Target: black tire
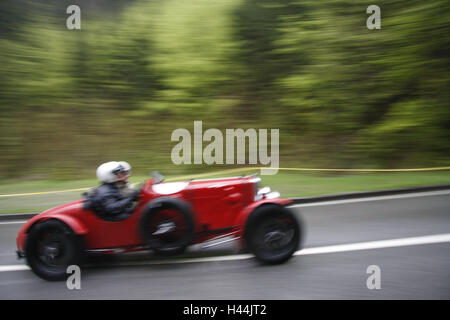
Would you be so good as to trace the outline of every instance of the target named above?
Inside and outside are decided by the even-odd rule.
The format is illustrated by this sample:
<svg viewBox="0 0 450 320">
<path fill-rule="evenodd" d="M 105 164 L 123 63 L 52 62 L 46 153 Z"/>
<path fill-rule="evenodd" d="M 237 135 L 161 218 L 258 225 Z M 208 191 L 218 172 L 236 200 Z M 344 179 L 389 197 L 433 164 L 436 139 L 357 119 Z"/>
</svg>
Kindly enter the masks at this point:
<svg viewBox="0 0 450 320">
<path fill-rule="evenodd" d="M 247 247 L 254 256 L 260 261 L 266 264 L 279 264 L 284 262 L 291 258 L 293 254 L 297 251 L 300 245 L 301 235 L 301 230 L 299 222 L 290 210 L 281 206 L 273 204 L 269 204 L 260 206 L 253 211 L 247 220 L 245 228 L 245 239 Z"/>
<path fill-rule="evenodd" d="M 194 231 L 195 227 L 189 204 L 179 199 L 162 197 L 152 201 L 143 212 L 140 224 L 140 230 L 143 241 L 153 249 L 156 254 L 167 256 L 181 254 L 192 241 L 194 237 Z"/>
<path fill-rule="evenodd" d="M 25 251 L 28 264 L 36 275 L 46 280 L 53 281 L 65 280 L 68 275 L 66 272 L 69 265 L 78 265 L 81 259 L 82 247 L 82 241 L 67 225 L 60 221 L 51 219 L 40 223 L 32 227 L 26 241 Z"/>
</svg>

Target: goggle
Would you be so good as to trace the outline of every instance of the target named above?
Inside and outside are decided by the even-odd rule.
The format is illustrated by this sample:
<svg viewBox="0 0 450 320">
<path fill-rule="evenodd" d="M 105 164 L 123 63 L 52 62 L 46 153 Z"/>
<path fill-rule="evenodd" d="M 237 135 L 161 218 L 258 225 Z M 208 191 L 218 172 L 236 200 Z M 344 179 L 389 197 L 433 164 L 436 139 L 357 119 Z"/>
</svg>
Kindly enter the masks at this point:
<svg viewBox="0 0 450 320">
<path fill-rule="evenodd" d="M 129 174 L 130 171 L 125 169 L 122 165 L 119 165 L 117 168 L 112 171 L 112 173 L 116 175 L 120 173 L 125 174 Z"/>
</svg>

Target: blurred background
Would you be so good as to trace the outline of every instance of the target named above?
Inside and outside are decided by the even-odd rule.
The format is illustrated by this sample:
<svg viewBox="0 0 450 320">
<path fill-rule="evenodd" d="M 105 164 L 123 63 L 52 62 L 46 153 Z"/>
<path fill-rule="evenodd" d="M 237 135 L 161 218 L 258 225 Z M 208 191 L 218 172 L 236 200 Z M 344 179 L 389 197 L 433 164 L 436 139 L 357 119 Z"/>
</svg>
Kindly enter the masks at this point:
<svg viewBox="0 0 450 320">
<path fill-rule="evenodd" d="M 448 167 L 440 171 L 380 172 L 312 172 L 280 170 L 276 175 L 262 176 L 262 184 L 280 192 L 283 197 L 299 197 L 450 183 L 450 1 L 446 0 L 13 0 L 0 0 L 0 217 L 14 213 L 36 213 L 80 198 L 83 190 L 98 184 L 94 171 L 101 163 L 112 160 L 129 162 L 133 168 L 132 184 L 144 181 L 149 171 L 158 170 L 170 180 L 194 175 L 203 177 L 223 170 L 256 167 L 252 165 L 174 165 L 171 160 L 172 132 L 181 127 L 193 132 L 194 120 L 203 121 L 203 129 L 279 129 L 279 166 L 285 168 L 403 169 L 407 168 Z M 450 226 L 448 189 L 443 191 L 374 201 L 366 200 L 331 205 L 314 203 L 293 210 L 305 218 L 307 249 L 328 246 L 413 237 L 446 236 L 442 243 L 333 254 L 305 255 L 282 266 L 258 268 L 251 260 L 194 264 L 133 267 L 83 272 L 83 291 L 69 290 L 63 285 L 45 284 L 17 263 L 15 238 L 23 221 L 0 222 L 0 275 L 0 299 L 46 298 L 205 299 L 333 299 L 450 298 L 450 259 L 448 242 Z M 374 263 L 383 269 L 382 291 L 366 289 L 367 266 Z M 378 5 L 381 10 L 381 30 L 369 30 L 366 25 L 368 5 Z M 81 31 L 66 28 L 68 6 L 77 4 L 81 9 Z M 235 252 L 225 245 L 220 254 Z M 14 273 L 4 270 L 19 266 Z M 259 171 L 250 169 L 240 175 Z"/>
<path fill-rule="evenodd" d="M 201 0 L 68 0 L 1 0 L 0 5 L 0 177 L 4 179 L 35 179 L 66 180 L 94 177 L 95 168 L 104 161 L 125 160 L 132 164 L 135 173 L 142 174 L 154 169 L 176 174 L 217 169 L 206 165 L 173 165 L 170 156 L 175 143 L 170 141 L 170 135 L 177 127 L 193 131 L 193 120 L 203 120 L 203 128 L 280 128 L 280 167 L 347 168 L 400 168 L 450 165 L 449 55 L 450 49 L 450 1 L 379 1 Z M 81 7 L 81 30 L 68 30 L 66 7 L 75 3 Z M 368 30 L 366 7 L 376 3 L 381 9 L 381 30 Z"/>
</svg>

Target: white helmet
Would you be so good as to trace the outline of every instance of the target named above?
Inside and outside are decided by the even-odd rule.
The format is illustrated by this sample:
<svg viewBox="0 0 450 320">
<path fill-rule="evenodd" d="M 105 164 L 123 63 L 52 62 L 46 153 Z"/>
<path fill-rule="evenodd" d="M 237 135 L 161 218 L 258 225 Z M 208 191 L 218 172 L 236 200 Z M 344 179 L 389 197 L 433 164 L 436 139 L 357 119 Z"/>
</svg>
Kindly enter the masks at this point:
<svg viewBox="0 0 450 320">
<path fill-rule="evenodd" d="M 113 183 L 118 181 L 119 180 L 117 176 L 118 173 L 123 173 L 127 174 L 128 177 L 129 175 L 131 170 L 131 166 L 126 162 L 122 162 L 113 161 L 102 164 L 98 167 L 96 173 L 99 180 L 104 183 Z"/>
</svg>

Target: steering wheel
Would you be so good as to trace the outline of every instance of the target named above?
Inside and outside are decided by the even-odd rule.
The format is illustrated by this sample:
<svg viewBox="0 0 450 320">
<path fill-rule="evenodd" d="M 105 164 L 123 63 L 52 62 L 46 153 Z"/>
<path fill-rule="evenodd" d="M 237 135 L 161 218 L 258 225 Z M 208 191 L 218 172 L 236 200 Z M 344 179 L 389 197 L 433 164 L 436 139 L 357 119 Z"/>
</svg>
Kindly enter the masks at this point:
<svg viewBox="0 0 450 320">
<path fill-rule="evenodd" d="M 153 171 L 151 174 L 154 179 L 156 184 L 159 183 L 160 183 L 165 180 L 164 176 L 163 176 L 157 171 Z"/>
</svg>

